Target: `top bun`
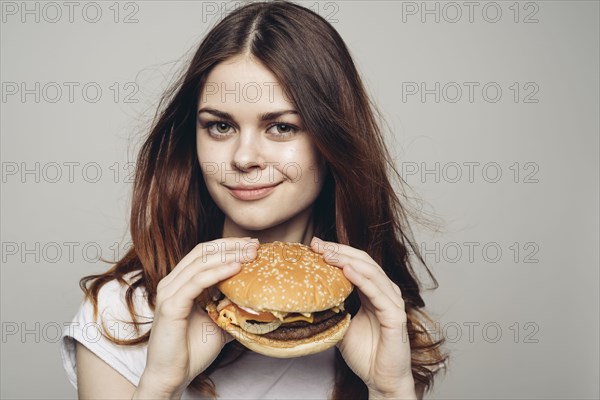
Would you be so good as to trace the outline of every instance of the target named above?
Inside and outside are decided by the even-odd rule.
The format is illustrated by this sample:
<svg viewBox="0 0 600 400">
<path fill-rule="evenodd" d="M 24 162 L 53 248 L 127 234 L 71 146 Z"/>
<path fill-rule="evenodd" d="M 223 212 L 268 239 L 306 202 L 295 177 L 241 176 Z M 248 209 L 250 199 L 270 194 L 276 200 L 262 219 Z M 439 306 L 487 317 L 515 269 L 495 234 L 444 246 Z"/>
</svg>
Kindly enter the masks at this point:
<svg viewBox="0 0 600 400">
<path fill-rule="evenodd" d="M 227 297 L 237 305 L 250 308 L 257 311 L 301 312 L 316 312 L 326 310 L 339 305 L 349 296 L 353 289 L 353 285 L 349 282 L 340 269 L 325 262 L 322 255 L 315 252 L 309 247 L 300 243 L 276 242 L 260 244 L 254 261 L 242 263 L 240 272 L 234 276 L 219 283 L 218 288 Z"/>
</svg>

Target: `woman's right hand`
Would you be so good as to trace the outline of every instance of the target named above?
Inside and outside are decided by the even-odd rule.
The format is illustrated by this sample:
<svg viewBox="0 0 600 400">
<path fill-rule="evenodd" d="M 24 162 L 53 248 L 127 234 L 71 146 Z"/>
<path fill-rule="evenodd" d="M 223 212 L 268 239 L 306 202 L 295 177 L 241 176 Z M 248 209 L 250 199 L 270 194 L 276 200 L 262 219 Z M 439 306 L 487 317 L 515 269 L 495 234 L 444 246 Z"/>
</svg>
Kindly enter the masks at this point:
<svg viewBox="0 0 600 400">
<path fill-rule="evenodd" d="M 158 283 L 154 318 L 148 344 L 147 363 L 134 398 L 139 398 L 148 395 L 154 398 L 162 397 L 179 398 L 191 381 L 208 367 L 220 352 L 224 345 L 233 339 L 225 332 L 221 330 L 200 307 L 197 299 L 203 292 L 219 282 L 237 273 L 240 268 L 240 263 L 253 260 L 257 255 L 258 240 L 247 238 L 225 238 L 199 244 L 183 258 L 171 272 Z"/>
</svg>

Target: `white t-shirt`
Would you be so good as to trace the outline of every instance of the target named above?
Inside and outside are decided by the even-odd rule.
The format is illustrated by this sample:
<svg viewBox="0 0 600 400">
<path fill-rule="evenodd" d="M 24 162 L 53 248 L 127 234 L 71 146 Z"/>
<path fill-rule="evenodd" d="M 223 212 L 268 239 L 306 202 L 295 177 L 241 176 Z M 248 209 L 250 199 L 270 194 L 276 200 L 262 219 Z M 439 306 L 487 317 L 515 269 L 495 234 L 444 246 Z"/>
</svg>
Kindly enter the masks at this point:
<svg viewBox="0 0 600 400">
<path fill-rule="evenodd" d="M 333 388 L 335 347 L 321 353 L 292 359 L 281 359 L 266 357 L 248 350 L 240 359 L 227 366 L 216 370 L 211 376 L 220 399 L 274 399 L 289 398 L 320 399 L 329 398 Z M 94 321 L 92 304 L 87 299 L 82 302 L 73 320 L 63 331 L 60 342 L 60 349 L 65 370 L 72 385 L 77 388 L 75 341 L 79 341 L 137 387 L 146 364 L 147 344 L 135 346 L 116 345 L 100 334 L 101 314 L 109 333 L 121 339 L 130 339 L 137 336 L 133 328 L 126 304 L 125 295 L 127 287 L 114 280 L 104 285 L 98 294 L 98 318 Z M 142 289 L 138 288 L 134 294 L 134 305 L 139 321 L 152 321 L 153 314 L 148 305 Z M 186 389 L 183 395 L 183 399 L 199 398 Z M 140 327 L 142 335 L 151 327 L 150 323 Z M 127 281 L 131 275 L 125 277 Z"/>
</svg>

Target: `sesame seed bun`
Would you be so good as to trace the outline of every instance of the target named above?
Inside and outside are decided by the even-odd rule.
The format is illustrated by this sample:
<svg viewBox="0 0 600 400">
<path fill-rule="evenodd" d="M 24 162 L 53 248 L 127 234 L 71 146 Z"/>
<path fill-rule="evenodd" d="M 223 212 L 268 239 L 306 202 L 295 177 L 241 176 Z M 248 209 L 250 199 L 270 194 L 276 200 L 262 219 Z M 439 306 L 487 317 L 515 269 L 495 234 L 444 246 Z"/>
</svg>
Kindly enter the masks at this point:
<svg viewBox="0 0 600 400">
<path fill-rule="evenodd" d="M 316 253 L 309 247 L 303 244 L 276 241 L 259 245 L 256 259 L 251 262 L 242 264 L 240 273 L 218 284 L 219 290 L 237 305 L 254 309 L 284 312 L 315 312 L 329 309 L 342 303 L 349 296 L 353 289 L 353 285 L 349 282 L 340 269 L 325 262 L 322 255 Z"/>
</svg>

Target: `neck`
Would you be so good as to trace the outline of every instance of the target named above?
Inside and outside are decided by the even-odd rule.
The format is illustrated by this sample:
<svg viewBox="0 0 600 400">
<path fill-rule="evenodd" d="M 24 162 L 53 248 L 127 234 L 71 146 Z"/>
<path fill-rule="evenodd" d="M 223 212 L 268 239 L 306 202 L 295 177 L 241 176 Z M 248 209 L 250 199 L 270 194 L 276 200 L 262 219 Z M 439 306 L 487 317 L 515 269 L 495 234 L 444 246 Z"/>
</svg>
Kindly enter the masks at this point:
<svg viewBox="0 0 600 400">
<path fill-rule="evenodd" d="M 223 237 L 252 237 L 257 238 L 262 243 L 277 241 L 303 243 L 309 246 L 313 233 L 312 208 L 311 206 L 290 219 L 278 225 L 262 230 L 250 230 L 238 225 L 227 217 L 225 217 L 223 232 Z"/>
</svg>

